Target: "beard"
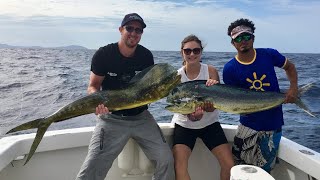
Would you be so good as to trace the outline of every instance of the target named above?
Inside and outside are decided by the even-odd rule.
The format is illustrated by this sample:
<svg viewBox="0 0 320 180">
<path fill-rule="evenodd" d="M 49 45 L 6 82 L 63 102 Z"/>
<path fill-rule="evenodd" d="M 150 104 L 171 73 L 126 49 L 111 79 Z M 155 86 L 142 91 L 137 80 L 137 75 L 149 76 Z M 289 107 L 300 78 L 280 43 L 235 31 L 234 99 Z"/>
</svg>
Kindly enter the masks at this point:
<svg viewBox="0 0 320 180">
<path fill-rule="evenodd" d="M 137 46 L 137 43 L 133 43 L 129 40 L 128 40 L 126 41 L 125 42 L 126 46 L 129 48 L 133 48 Z"/>
<path fill-rule="evenodd" d="M 249 52 L 249 49 L 247 48 L 241 50 L 242 53 L 246 53 Z"/>
<path fill-rule="evenodd" d="M 126 46 L 129 48 L 135 48 L 139 42 L 139 39 L 133 38 L 132 39 L 129 37 L 127 37 L 124 41 Z"/>
<path fill-rule="evenodd" d="M 253 47 L 252 45 L 247 45 L 240 47 L 239 50 L 241 53 L 246 53 L 250 51 Z"/>
</svg>

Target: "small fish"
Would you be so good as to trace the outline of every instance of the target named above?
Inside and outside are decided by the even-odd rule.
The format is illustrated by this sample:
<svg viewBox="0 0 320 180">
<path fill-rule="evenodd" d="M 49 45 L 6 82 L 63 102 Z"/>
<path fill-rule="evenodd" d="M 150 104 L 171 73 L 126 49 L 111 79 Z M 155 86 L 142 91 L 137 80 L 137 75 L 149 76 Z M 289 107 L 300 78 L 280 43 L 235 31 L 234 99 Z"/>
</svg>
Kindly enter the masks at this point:
<svg viewBox="0 0 320 180">
<path fill-rule="evenodd" d="M 133 108 L 152 103 L 167 96 L 172 89 L 180 83 L 181 75 L 177 75 L 177 70 L 172 66 L 166 63 L 160 63 L 149 67 L 139 73 L 134 77 L 132 79 L 127 87 L 119 90 L 113 90 L 99 91 L 79 99 L 63 107 L 48 117 L 40 118 L 20 125 L 8 131 L 7 134 L 15 132 L 34 128 L 38 128 L 36 135 L 27 157 L 25 164 L 28 162 L 34 153 L 48 128 L 53 123 L 63 121 L 75 117 L 87 114 L 94 113 L 96 108 L 99 104 L 103 104 L 108 108 L 110 112 L 120 110 Z"/>
<path fill-rule="evenodd" d="M 195 81 L 191 81 L 181 84 L 174 88 L 167 98 L 167 102 L 170 103 L 165 108 L 170 111 L 176 113 L 185 114 L 189 114 L 195 111 L 195 108 L 203 105 L 207 101 L 213 103 L 215 108 L 226 112 L 237 114 L 248 114 L 261 111 L 267 110 L 278 106 L 284 103 L 285 98 L 285 94 L 276 92 L 267 91 L 263 92 L 255 91 L 247 89 L 235 87 L 223 84 L 218 84 L 211 86 L 206 86 L 205 83 L 207 81 L 200 80 Z M 301 100 L 299 96 L 294 103 L 301 108 L 307 113 L 311 116 L 316 117 L 307 107 Z M 312 86 L 313 85 L 309 84 L 299 89 L 299 93 L 302 94 L 308 90 Z"/>
</svg>

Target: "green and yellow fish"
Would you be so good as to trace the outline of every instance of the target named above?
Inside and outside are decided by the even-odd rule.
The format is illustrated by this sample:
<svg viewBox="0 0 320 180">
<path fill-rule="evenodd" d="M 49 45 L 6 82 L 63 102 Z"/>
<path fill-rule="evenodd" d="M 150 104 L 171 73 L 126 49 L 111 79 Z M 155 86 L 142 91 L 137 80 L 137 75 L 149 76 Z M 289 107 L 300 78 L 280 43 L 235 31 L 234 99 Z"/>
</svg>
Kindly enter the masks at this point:
<svg viewBox="0 0 320 180">
<path fill-rule="evenodd" d="M 100 104 L 104 104 L 111 112 L 114 111 L 133 108 L 145 105 L 166 97 L 173 88 L 180 83 L 181 76 L 177 74 L 176 68 L 166 63 L 161 63 L 149 67 L 139 73 L 132 79 L 127 87 L 119 90 L 114 90 L 100 91 L 86 96 L 68 104 L 49 116 L 31 121 L 20 125 L 7 132 L 7 134 L 15 132 L 34 128 L 38 128 L 36 135 L 27 157 L 25 164 L 28 162 L 36 150 L 38 146 L 49 126 L 53 123 L 66 120 L 75 117 L 87 114 L 94 113 L 96 108 Z"/>
<path fill-rule="evenodd" d="M 263 92 L 255 91 L 247 89 L 235 87 L 223 84 L 218 84 L 211 86 L 206 86 L 205 83 L 207 81 L 199 80 L 195 81 L 190 81 L 179 85 L 171 91 L 167 98 L 167 102 L 170 104 L 165 108 L 168 110 L 175 113 L 188 114 L 194 112 L 196 107 L 202 106 L 205 101 L 213 103 L 215 108 L 226 112 L 237 114 L 248 114 L 261 111 L 267 110 L 278 106 L 284 103 L 285 98 L 285 94 L 276 92 L 272 92 L 268 91 Z M 312 116 L 316 117 L 298 97 L 294 103 L 301 108 L 307 113 Z M 308 90 L 311 86 L 311 83 L 299 89 L 300 94 L 301 94 Z"/>
</svg>

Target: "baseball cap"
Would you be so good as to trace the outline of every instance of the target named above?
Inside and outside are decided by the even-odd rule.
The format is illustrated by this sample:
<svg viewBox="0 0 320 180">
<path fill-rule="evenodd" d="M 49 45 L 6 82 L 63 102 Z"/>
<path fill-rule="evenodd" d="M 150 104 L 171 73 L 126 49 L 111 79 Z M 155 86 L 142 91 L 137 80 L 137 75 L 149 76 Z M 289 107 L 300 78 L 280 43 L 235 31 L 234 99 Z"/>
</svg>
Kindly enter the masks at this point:
<svg viewBox="0 0 320 180">
<path fill-rule="evenodd" d="M 141 23 L 142 27 L 145 28 L 146 26 L 146 24 L 145 24 L 143 19 L 136 13 L 132 13 L 125 15 L 125 16 L 121 24 L 121 27 L 125 25 L 129 22 L 133 21 L 137 21 Z"/>
<path fill-rule="evenodd" d="M 247 33 L 253 35 L 253 32 L 251 28 L 243 25 L 241 25 L 236 27 L 231 31 L 231 35 L 230 35 L 232 39 L 234 39 L 238 36 L 243 33 Z"/>
</svg>

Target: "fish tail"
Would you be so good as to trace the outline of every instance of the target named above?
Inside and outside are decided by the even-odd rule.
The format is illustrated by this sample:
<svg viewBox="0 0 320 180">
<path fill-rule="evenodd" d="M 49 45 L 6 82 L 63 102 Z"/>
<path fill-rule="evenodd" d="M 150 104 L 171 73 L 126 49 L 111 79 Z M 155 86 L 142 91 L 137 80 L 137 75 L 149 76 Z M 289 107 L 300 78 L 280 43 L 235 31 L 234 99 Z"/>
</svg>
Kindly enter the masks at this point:
<svg viewBox="0 0 320 180">
<path fill-rule="evenodd" d="M 315 85 L 312 83 L 308 83 L 310 84 L 307 84 L 298 89 L 299 93 L 299 95 L 301 95 L 308 91 L 309 90 L 311 90 L 309 89 Z"/>
<path fill-rule="evenodd" d="M 314 117 L 316 117 L 309 109 L 302 101 L 300 97 L 299 97 L 298 97 L 295 102 L 295 104 L 311 116 Z M 313 83 L 308 83 L 310 84 L 305 85 L 298 89 L 299 93 L 299 96 L 300 96 L 309 90 L 310 90 L 310 89 L 313 85 Z"/>
<path fill-rule="evenodd" d="M 51 124 L 53 122 L 47 121 L 41 121 L 41 123 L 40 123 L 37 131 L 36 136 L 33 142 L 29 152 L 25 163 L 23 164 L 26 165 L 27 163 L 31 158 L 35 152 L 44 135 L 48 128 Z"/>
<path fill-rule="evenodd" d="M 32 120 L 34 121 L 27 122 L 16 127 L 10 130 L 5 134 L 7 134 L 20 131 L 29 129 L 38 128 L 39 125 L 41 121 L 42 121 L 46 118 L 39 118 L 41 119 Z"/>
<path fill-rule="evenodd" d="M 295 104 L 299 107 L 304 111 L 310 115 L 310 116 L 315 117 L 316 117 L 309 109 L 302 101 L 300 98 L 297 98 L 296 102 L 295 100 Z"/>
<path fill-rule="evenodd" d="M 25 163 L 24 162 L 24 166 L 31 158 L 35 152 L 46 131 L 51 124 L 53 122 L 48 120 L 50 119 L 46 118 L 40 118 L 20 125 L 10 130 L 5 134 L 7 134 L 15 132 L 29 129 L 38 128 L 36 135 L 36 136 L 30 149 Z"/>
</svg>

